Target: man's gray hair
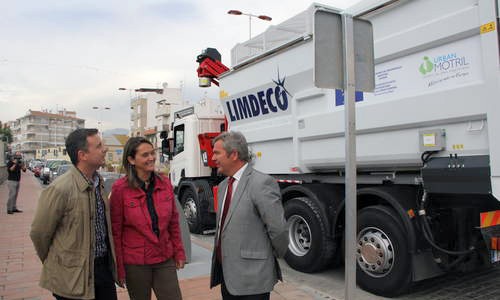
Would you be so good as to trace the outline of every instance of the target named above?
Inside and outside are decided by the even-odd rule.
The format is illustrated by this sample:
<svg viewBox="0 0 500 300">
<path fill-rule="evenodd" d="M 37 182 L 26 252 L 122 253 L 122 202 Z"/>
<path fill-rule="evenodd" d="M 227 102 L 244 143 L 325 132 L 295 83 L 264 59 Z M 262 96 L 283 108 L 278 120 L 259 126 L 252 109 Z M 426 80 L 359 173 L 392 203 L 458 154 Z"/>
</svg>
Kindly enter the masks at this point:
<svg viewBox="0 0 500 300">
<path fill-rule="evenodd" d="M 223 146 L 224 150 L 228 153 L 228 155 L 235 151 L 238 153 L 238 158 L 243 161 L 247 162 L 251 162 L 251 154 L 248 148 L 247 142 L 243 134 L 239 132 L 235 131 L 231 131 L 229 132 L 224 132 L 219 135 L 213 140 L 213 144 L 220 140 L 222 141 Z"/>
</svg>

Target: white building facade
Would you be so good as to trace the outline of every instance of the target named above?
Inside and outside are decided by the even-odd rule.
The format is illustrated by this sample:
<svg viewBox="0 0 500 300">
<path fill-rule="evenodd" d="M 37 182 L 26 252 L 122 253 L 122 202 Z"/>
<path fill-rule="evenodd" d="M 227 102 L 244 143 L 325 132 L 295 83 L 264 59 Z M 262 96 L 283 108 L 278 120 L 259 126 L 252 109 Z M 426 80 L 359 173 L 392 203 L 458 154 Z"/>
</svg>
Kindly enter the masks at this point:
<svg viewBox="0 0 500 300">
<path fill-rule="evenodd" d="M 65 143 L 65 139 L 69 133 L 78 128 L 84 128 L 85 124 L 85 120 L 76 117 L 76 112 L 72 111 L 61 110 L 55 113 L 44 111 L 37 111 L 29 110 L 26 115 L 11 122 L 10 124 L 13 137 L 13 141 L 11 145 L 12 151 L 20 151 L 27 158 L 34 158 L 37 149 L 48 148 L 64 147 Z"/>
</svg>

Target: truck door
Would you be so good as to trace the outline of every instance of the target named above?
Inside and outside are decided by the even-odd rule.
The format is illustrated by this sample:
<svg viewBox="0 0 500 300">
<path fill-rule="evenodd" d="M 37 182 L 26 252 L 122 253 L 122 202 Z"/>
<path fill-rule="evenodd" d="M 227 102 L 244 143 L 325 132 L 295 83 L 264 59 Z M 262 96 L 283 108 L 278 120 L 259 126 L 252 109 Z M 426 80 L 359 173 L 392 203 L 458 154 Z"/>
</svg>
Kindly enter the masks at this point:
<svg viewBox="0 0 500 300">
<path fill-rule="evenodd" d="M 173 147 L 171 151 L 173 152 L 173 158 L 170 164 L 170 172 L 172 184 L 177 187 L 181 178 L 185 174 L 182 174 L 185 166 L 185 145 L 184 141 L 185 133 L 185 124 L 183 123 L 175 126 L 173 130 Z"/>
</svg>

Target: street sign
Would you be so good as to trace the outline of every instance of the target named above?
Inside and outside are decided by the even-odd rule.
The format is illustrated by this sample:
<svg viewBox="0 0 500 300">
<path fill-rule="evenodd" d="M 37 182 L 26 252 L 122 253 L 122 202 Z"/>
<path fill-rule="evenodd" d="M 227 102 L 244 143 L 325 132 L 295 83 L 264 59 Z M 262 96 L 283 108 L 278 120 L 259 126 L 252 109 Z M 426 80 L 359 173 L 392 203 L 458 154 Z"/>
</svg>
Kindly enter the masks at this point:
<svg viewBox="0 0 500 300">
<path fill-rule="evenodd" d="M 345 137 L 345 246 L 345 300 L 355 299 L 356 277 L 356 267 L 357 263 L 355 258 L 357 229 L 357 203 L 356 190 L 357 182 L 356 159 L 356 126 L 355 103 L 355 90 L 369 92 L 374 91 L 374 65 L 373 34 L 370 22 L 357 19 L 348 14 L 343 14 L 330 10 L 318 9 L 314 15 L 314 82 L 318 88 L 343 89 L 344 93 Z"/>
<path fill-rule="evenodd" d="M 343 34 L 343 27 L 341 18 L 342 14 L 331 10 L 318 9 L 314 15 L 314 27 L 313 31 L 314 45 L 314 81 L 316 86 L 322 88 L 332 88 L 344 89 L 344 82 L 343 67 L 344 63 L 343 52 L 344 43 Z M 374 90 L 374 54 L 372 25 L 369 21 L 353 18 L 353 29 L 355 68 L 355 79 L 356 77 L 355 89 L 358 91 L 370 92 Z"/>
</svg>

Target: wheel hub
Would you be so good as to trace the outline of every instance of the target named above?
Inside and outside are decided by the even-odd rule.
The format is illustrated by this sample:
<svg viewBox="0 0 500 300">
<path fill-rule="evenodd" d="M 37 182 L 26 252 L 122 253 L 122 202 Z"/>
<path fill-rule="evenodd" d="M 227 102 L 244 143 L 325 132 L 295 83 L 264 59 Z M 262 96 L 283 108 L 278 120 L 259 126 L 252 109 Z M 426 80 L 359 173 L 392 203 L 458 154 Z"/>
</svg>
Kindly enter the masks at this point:
<svg viewBox="0 0 500 300">
<path fill-rule="evenodd" d="M 194 199 L 191 198 L 187 198 L 184 204 L 184 213 L 187 219 L 192 219 L 196 217 L 197 213 L 196 203 L 195 203 Z"/>
<path fill-rule="evenodd" d="M 368 227 L 361 231 L 358 236 L 356 258 L 358 264 L 363 271 L 369 275 L 375 277 L 382 277 L 389 273 L 394 264 L 394 247 L 386 234 L 378 228 L 372 227 Z"/>
<path fill-rule="evenodd" d="M 306 255 L 309 251 L 311 246 L 312 237 L 311 236 L 311 231 L 309 226 L 305 219 L 298 215 L 293 215 L 287 221 L 289 229 L 289 248 L 294 255 L 298 256 L 302 256 Z"/>
</svg>

